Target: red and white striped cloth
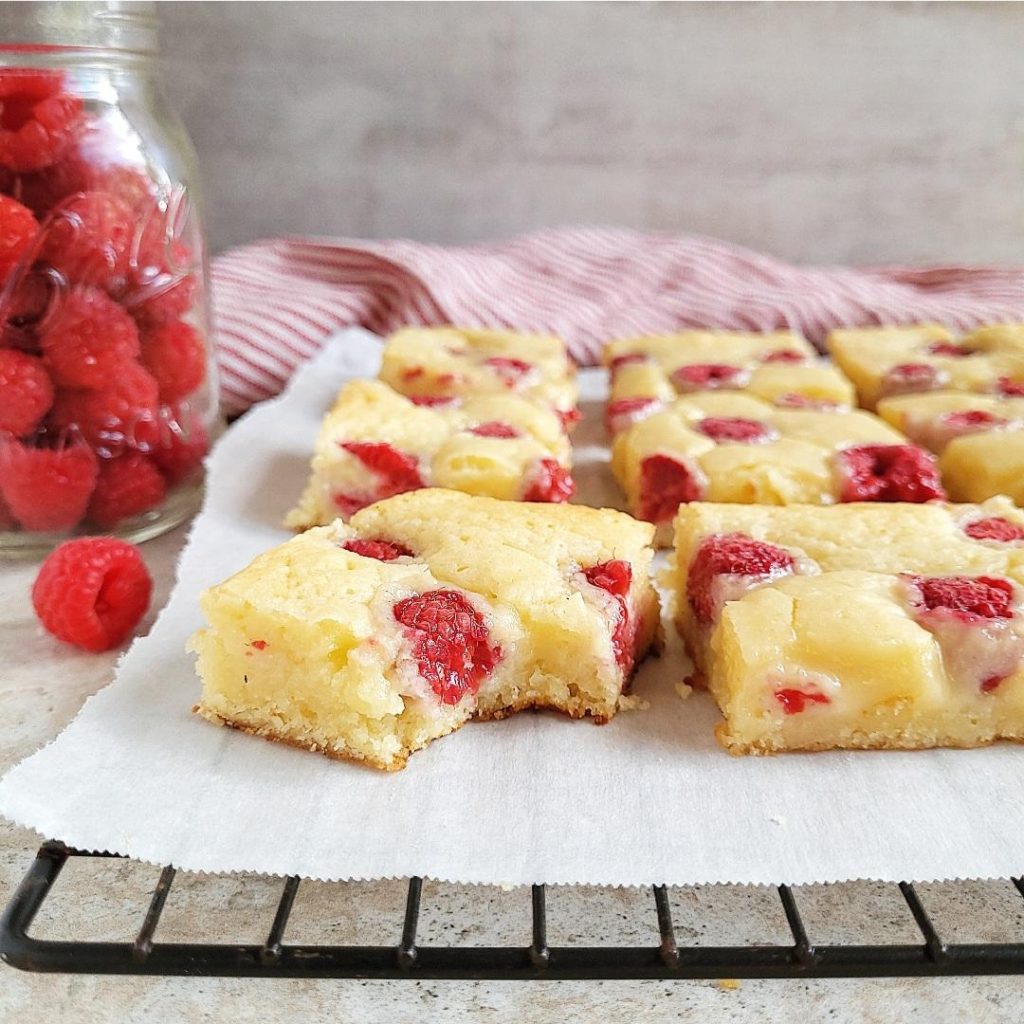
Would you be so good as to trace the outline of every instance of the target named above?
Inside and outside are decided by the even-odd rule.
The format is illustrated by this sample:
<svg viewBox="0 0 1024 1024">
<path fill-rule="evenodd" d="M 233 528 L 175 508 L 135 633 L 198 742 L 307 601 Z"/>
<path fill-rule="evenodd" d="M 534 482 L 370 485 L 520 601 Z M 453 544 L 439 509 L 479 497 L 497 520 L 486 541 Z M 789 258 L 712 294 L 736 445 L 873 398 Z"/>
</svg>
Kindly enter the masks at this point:
<svg viewBox="0 0 1024 1024">
<path fill-rule="evenodd" d="M 604 228 L 566 228 L 541 231 L 499 243 L 461 247 L 443 247 L 407 241 L 365 241 L 291 238 L 259 242 L 224 253 L 213 264 L 213 289 L 225 411 L 232 414 L 279 392 L 297 365 L 312 355 L 338 328 L 358 325 L 383 335 L 403 325 L 457 324 L 554 333 L 564 338 L 578 363 L 593 363 L 607 338 L 693 327 L 758 330 L 791 327 L 819 345 L 835 326 L 938 321 L 963 329 L 987 321 L 1024 320 L 1024 268 L 799 267 L 717 240 L 696 236 L 675 237 Z"/>
</svg>

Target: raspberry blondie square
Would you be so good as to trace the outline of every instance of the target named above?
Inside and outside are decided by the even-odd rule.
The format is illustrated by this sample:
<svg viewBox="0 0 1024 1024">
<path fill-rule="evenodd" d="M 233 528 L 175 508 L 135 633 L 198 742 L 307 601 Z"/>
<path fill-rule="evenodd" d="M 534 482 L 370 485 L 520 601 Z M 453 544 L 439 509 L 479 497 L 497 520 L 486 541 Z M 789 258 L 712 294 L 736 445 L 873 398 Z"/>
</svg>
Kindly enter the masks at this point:
<svg viewBox="0 0 1024 1024">
<path fill-rule="evenodd" d="M 602 359 L 611 372 L 611 389 L 605 423 L 611 435 L 656 412 L 680 395 L 713 390 L 742 390 L 779 406 L 819 409 L 849 409 L 854 403 L 854 388 L 836 368 L 818 359 L 815 350 L 804 338 L 792 332 L 753 333 L 718 331 L 688 331 L 675 334 L 614 340 L 606 345 Z"/>
<path fill-rule="evenodd" d="M 696 665 L 696 680 L 707 685 L 725 716 L 717 737 L 733 754 L 837 748 L 909 748 L 982 745 L 1000 738 L 1024 740 L 1024 515 L 1003 498 L 981 505 L 869 505 L 778 508 L 697 504 L 679 510 L 674 571 L 675 620 Z"/>
<path fill-rule="evenodd" d="M 469 717 L 500 718 L 523 708 L 544 707 L 605 723 L 615 715 L 636 665 L 658 640 L 658 601 L 649 578 L 651 527 L 613 510 L 510 502 L 427 488 L 393 497 L 357 513 L 349 522 L 315 528 L 262 555 L 235 576 L 205 592 L 200 602 L 209 625 L 191 638 L 204 688 L 196 710 L 209 720 L 335 757 L 357 759 L 386 770 L 401 769 L 410 753 L 461 726 Z"/>
<path fill-rule="evenodd" d="M 925 394 L 898 396 L 881 400 L 878 409 L 881 416 L 915 440 L 939 454 L 939 467 L 944 485 L 953 500 L 977 502 L 1001 494 L 1007 495 L 1019 505 L 1024 505 L 1024 398 L 953 392 L 933 392 Z"/>
<path fill-rule="evenodd" d="M 510 331 L 445 327 L 441 328 L 406 328 L 392 335 L 385 343 L 380 378 L 418 404 L 437 405 L 462 396 L 511 392 L 555 411 L 567 428 L 578 420 L 576 370 L 561 340 L 553 336 L 517 333 Z"/>
<path fill-rule="evenodd" d="M 932 323 L 914 326 L 835 330 L 828 336 L 827 346 L 837 364 L 855 385 L 861 405 L 874 410 L 880 399 L 893 395 L 940 390 L 951 390 L 1002 395 L 1024 395 L 1024 326 L 1011 324 L 982 327 L 957 339 L 944 327 Z"/>
<path fill-rule="evenodd" d="M 660 545 L 671 543 L 671 522 L 679 505 L 692 501 L 706 501 L 769 504 L 824 504 L 853 501 L 925 501 L 944 498 L 934 457 L 877 417 L 864 411 L 834 412 L 777 408 L 748 394 L 704 392 L 677 401 L 617 435 L 612 450 L 612 468 L 634 515 L 657 525 Z"/>
<path fill-rule="evenodd" d="M 297 507 L 286 517 L 286 525 L 299 530 L 328 523 L 337 517 L 347 517 L 376 500 L 423 487 L 438 486 L 486 496 L 514 500 L 564 502 L 574 494 L 570 447 L 558 417 L 551 411 L 507 393 L 457 399 L 438 407 L 420 407 L 379 381 L 357 380 L 347 383 L 324 420 L 316 443 L 309 480 Z"/>
</svg>

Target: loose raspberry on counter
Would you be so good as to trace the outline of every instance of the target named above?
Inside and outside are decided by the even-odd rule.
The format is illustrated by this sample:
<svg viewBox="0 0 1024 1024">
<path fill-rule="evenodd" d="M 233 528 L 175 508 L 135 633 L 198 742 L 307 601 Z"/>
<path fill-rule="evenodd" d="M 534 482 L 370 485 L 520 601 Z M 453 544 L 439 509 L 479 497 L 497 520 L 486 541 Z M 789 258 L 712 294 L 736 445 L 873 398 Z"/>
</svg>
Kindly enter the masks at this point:
<svg viewBox="0 0 1024 1024">
<path fill-rule="evenodd" d="M 135 229 L 132 209 L 125 201 L 114 195 L 99 190 L 75 195 L 52 211 L 44 226 L 44 237 L 40 258 L 55 268 L 72 283 L 92 284 L 116 291 L 122 290 L 129 267 L 130 250 Z"/>
<path fill-rule="evenodd" d="M 36 171 L 54 164 L 66 152 L 80 127 L 82 119 L 82 102 L 80 98 L 61 92 L 65 77 L 59 72 L 36 71 L 9 68 L 0 70 L 0 165 L 17 172 Z"/>
<path fill-rule="evenodd" d="M 39 358 L 14 349 L 0 349 L 0 434 L 7 432 L 19 437 L 33 432 L 53 403 L 54 391 L 50 378 L 42 362 Z"/>
<path fill-rule="evenodd" d="M 963 576 L 933 577 L 905 574 L 901 577 L 912 589 L 911 603 L 924 614 L 939 612 L 967 624 L 978 624 L 983 620 L 1012 618 L 1014 614 L 1013 604 L 1014 592 L 1013 584 L 1007 579 L 986 576 L 972 577 Z"/>
<path fill-rule="evenodd" d="M 556 460 L 551 458 L 543 458 L 538 461 L 533 470 L 522 500 L 529 502 L 551 502 L 558 503 L 567 502 L 575 492 L 576 486 L 570 472 Z"/>
<path fill-rule="evenodd" d="M 93 451 L 83 443 L 72 443 L 60 448 L 52 449 L 25 446 L 19 440 L 0 441 L 0 493 L 12 515 L 26 531 L 64 531 L 74 528 L 83 518 L 97 480 L 98 460 Z"/>
<path fill-rule="evenodd" d="M 351 539 L 342 545 L 344 549 L 362 556 L 387 562 L 392 561 L 400 557 L 413 557 L 413 552 L 403 545 L 390 541 L 367 539 Z"/>
<path fill-rule="evenodd" d="M 624 673 L 632 666 L 635 628 L 625 599 L 628 595 L 632 581 L 632 568 L 628 562 L 620 560 L 611 560 L 582 570 L 584 575 L 590 584 L 603 590 L 615 598 L 619 609 L 619 613 L 611 638 L 616 660 Z"/>
<path fill-rule="evenodd" d="M 148 458 L 138 452 L 129 452 L 102 464 L 92 497 L 88 507 L 88 518 L 102 529 L 110 529 L 123 520 L 146 512 L 160 504 L 166 496 L 166 483 L 157 466 Z"/>
<path fill-rule="evenodd" d="M 30 209 L 6 195 L 0 195 L 0 287 L 18 262 L 30 247 L 39 229 L 39 225 Z"/>
<path fill-rule="evenodd" d="M 935 457 L 915 445 L 863 445 L 850 447 L 838 452 L 836 457 L 841 477 L 840 500 L 844 502 L 868 501 L 921 503 L 933 500 L 946 500 L 946 493 L 941 484 Z"/>
<path fill-rule="evenodd" d="M 639 517 L 655 524 L 669 520 L 674 516 L 680 504 L 703 499 L 705 488 L 698 469 L 690 467 L 669 456 L 663 455 L 653 455 L 644 459 L 641 465 L 640 498 Z"/>
<path fill-rule="evenodd" d="M 687 598 L 698 621 L 706 626 L 713 622 L 722 603 L 729 599 L 716 584 L 722 577 L 731 578 L 730 582 L 738 582 L 737 597 L 751 587 L 794 572 L 796 567 L 794 557 L 784 549 L 740 533 L 708 535 L 700 544 L 690 563 L 686 586 Z"/>
<path fill-rule="evenodd" d="M 370 500 L 377 500 L 423 487 L 425 484 L 415 457 L 396 449 L 387 442 L 343 442 L 339 445 L 354 456 L 367 468 L 374 472 L 380 481 L 376 498 Z"/>
<path fill-rule="evenodd" d="M 750 375 L 741 367 L 726 364 L 693 364 L 680 367 L 672 373 L 672 378 L 679 391 L 691 391 L 724 389 L 740 387 Z"/>
<path fill-rule="evenodd" d="M 1024 540 L 1024 526 L 1009 521 L 1002 517 L 989 517 L 967 523 L 964 527 L 965 534 L 975 540 L 989 540 L 1008 543 Z"/>
<path fill-rule="evenodd" d="M 777 436 L 767 425 L 758 421 L 739 417 L 705 417 L 694 426 L 696 430 L 718 443 L 730 442 L 752 444 L 769 443 Z"/>
<path fill-rule="evenodd" d="M 206 372 L 206 351 L 202 338 L 194 328 L 181 321 L 172 321 L 144 331 L 142 337 L 142 361 L 157 381 L 161 399 L 166 402 L 173 402 L 186 397 L 196 391 L 204 381 Z"/>
<path fill-rule="evenodd" d="M 138 330 L 131 316 L 99 288 L 79 287 L 66 293 L 46 322 L 40 341 L 44 361 L 55 383 L 62 387 L 96 390 L 105 388 L 117 377 L 125 364 L 133 362 L 141 351 Z"/>
<path fill-rule="evenodd" d="M 662 403 L 657 399 L 649 397 L 631 397 L 616 400 L 608 403 L 605 412 L 605 426 L 609 435 L 614 435 L 655 413 L 662 407 Z"/>
<path fill-rule="evenodd" d="M 138 548 L 127 542 L 113 538 L 99 537 L 71 540 L 56 548 L 43 563 L 32 589 L 32 602 L 36 613 L 46 630 L 59 639 L 91 652 L 105 651 L 121 644 L 137 626 L 149 606 L 152 590 L 152 581 Z"/>
<path fill-rule="evenodd" d="M 928 364 L 920 363 L 907 363 L 893 366 L 884 375 L 881 382 L 881 394 L 888 395 L 923 392 L 936 389 L 948 382 L 948 374 Z"/>
<path fill-rule="evenodd" d="M 501 646 L 491 643 L 488 629 L 479 611 L 458 591 L 441 589 L 406 598 L 395 604 L 393 614 L 396 620 L 405 627 L 420 673 L 444 704 L 455 705 L 468 693 L 476 694 L 481 682 L 495 669 L 502 656 Z"/>
<path fill-rule="evenodd" d="M 488 421 L 469 428 L 469 432 L 477 436 L 495 438 L 512 439 L 522 437 L 522 431 L 506 423 L 498 421 Z"/>
</svg>

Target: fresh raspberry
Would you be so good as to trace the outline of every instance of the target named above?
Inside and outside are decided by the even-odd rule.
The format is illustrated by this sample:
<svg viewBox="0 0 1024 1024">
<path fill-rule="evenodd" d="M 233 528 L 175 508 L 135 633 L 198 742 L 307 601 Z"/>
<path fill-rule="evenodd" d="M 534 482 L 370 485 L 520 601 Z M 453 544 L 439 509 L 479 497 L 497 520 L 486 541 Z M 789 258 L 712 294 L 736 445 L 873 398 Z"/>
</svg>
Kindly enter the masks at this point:
<svg viewBox="0 0 1024 1024">
<path fill-rule="evenodd" d="M 432 395 L 420 395 L 416 396 L 410 396 L 409 400 L 414 404 L 418 406 L 429 407 L 439 407 L 454 406 L 458 404 L 458 399 L 453 397 Z"/>
<path fill-rule="evenodd" d="M 562 503 L 568 501 L 576 491 L 575 483 L 569 471 L 553 458 L 542 458 L 536 464 L 532 472 L 522 500 L 528 502 L 547 502 Z"/>
<path fill-rule="evenodd" d="M 680 367 L 672 373 L 672 378 L 679 391 L 691 391 L 723 389 L 740 387 L 747 377 L 747 372 L 740 367 L 724 364 L 693 364 Z"/>
<path fill-rule="evenodd" d="M 1008 424 L 1009 420 L 997 416 L 990 412 L 982 410 L 964 410 L 945 414 L 940 417 L 940 422 L 950 436 L 960 436 L 965 434 L 994 429 Z"/>
<path fill-rule="evenodd" d="M 632 568 L 628 562 L 621 560 L 611 560 L 582 570 L 584 575 L 590 584 L 605 591 L 615 598 L 619 608 L 619 614 L 612 633 L 612 645 L 616 660 L 624 672 L 628 671 L 633 661 L 634 635 L 635 631 L 625 599 L 629 592 L 632 581 Z"/>
<path fill-rule="evenodd" d="M 802 363 L 807 359 L 806 355 L 798 351 L 791 349 L 777 349 L 769 352 L 762 356 L 760 360 L 763 363 Z"/>
<path fill-rule="evenodd" d="M 0 164 L 17 172 L 35 171 L 55 163 L 69 147 L 80 126 L 82 118 L 82 101 L 77 97 L 61 92 L 64 81 L 63 73 L 6 68 L 0 71 Z"/>
<path fill-rule="evenodd" d="M 37 233 L 39 226 L 31 211 L 25 206 L 6 195 L 0 195 L 0 284 L 1 286 L 18 262 L 30 247 Z"/>
<path fill-rule="evenodd" d="M 498 421 L 488 421 L 469 428 L 469 432 L 477 436 L 497 438 L 518 438 L 522 436 L 522 432 L 509 424 Z"/>
<path fill-rule="evenodd" d="M 421 475 L 416 459 L 412 456 L 396 449 L 386 442 L 341 442 L 340 446 L 353 455 L 367 468 L 377 476 L 379 483 L 376 500 L 423 487 L 425 483 Z"/>
<path fill-rule="evenodd" d="M 1024 397 L 1024 381 L 1016 381 L 1009 377 L 1003 376 L 998 379 L 997 384 L 997 390 L 999 394 L 1009 397 Z"/>
<path fill-rule="evenodd" d="M 83 518 L 97 480 L 98 462 L 94 452 L 84 444 L 74 443 L 55 449 L 28 447 L 15 440 L 0 443 L 0 491 L 9 510 L 24 529 L 32 531 L 64 531 L 73 528 Z"/>
<path fill-rule="evenodd" d="M 1013 605 L 1014 587 L 1008 579 L 987 576 L 973 577 L 961 576 L 939 577 L 928 577 L 905 574 L 901 578 L 913 588 L 912 605 L 923 613 L 935 613 L 969 624 L 977 624 L 984 620 L 1013 618 L 1014 613 Z"/>
<path fill-rule="evenodd" d="M 41 259 L 56 269 L 71 282 L 98 285 L 113 291 L 122 291 L 129 266 L 129 253 L 134 233 L 134 220 L 131 207 L 117 196 L 101 191 L 93 191 L 75 195 L 52 212 L 45 223 Z"/>
<path fill-rule="evenodd" d="M 818 399 L 798 393 L 791 392 L 780 395 L 775 398 L 774 403 L 777 407 L 801 409 L 808 409 L 820 411 L 832 411 L 839 408 L 838 404 L 827 400 Z"/>
<path fill-rule="evenodd" d="M 169 485 L 174 486 L 189 480 L 198 469 L 210 446 L 209 437 L 204 426 L 197 416 L 187 411 L 181 411 L 170 408 L 163 420 L 159 444 L 151 450 L 150 456 L 161 472 Z"/>
<path fill-rule="evenodd" d="M 8 331 L 15 333 L 23 339 L 21 347 L 34 349 L 38 347 L 36 335 L 37 326 L 48 314 L 55 299 L 60 293 L 59 275 L 42 268 L 35 268 L 17 276 L 13 290 L 6 297 L 7 303 L 0 320 L 6 318 Z"/>
<path fill-rule="evenodd" d="M 491 357 L 485 360 L 485 364 L 493 369 L 502 380 L 505 386 L 510 389 L 516 388 L 524 377 L 534 368 L 530 362 L 508 357 Z"/>
<path fill-rule="evenodd" d="M 8 432 L 16 436 L 23 436 L 32 432 L 52 405 L 54 397 L 53 387 L 42 361 L 36 357 L 14 349 L 0 349 L 0 433 Z"/>
<path fill-rule="evenodd" d="M 793 688 L 782 688 L 774 692 L 774 696 L 781 706 L 786 716 L 804 712 L 809 704 L 828 704 L 832 702 L 827 695 L 818 691 L 809 691 Z"/>
<path fill-rule="evenodd" d="M 935 457 L 915 445 L 864 445 L 847 448 L 837 453 L 841 477 L 840 500 L 844 502 L 865 501 L 922 503 L 932 500 L 946 500 L 946 493 L 941 485 Z"/>
<path fill-rule="evenodd" d="M 413 552 L 403 545 L 389 541 L 377 540 L 353 539 L 342 544 L 344 549 L 362 556 L 388 562 L 404 556 L 413 557 Z"/>
<path fill-rule="evenodd" d="M 457 705 L 467 692 L 475 694 L 483 680 L 494 670 L 502 655 L 500 645 L 491 644 L 487 627 L 479 611 L 460 593 L 454 590 L 440 589 L 403 599 L 394 605 L 393 612 L 395 619 L 404 626 L 420 673 L 444 704 Z"/>
<path fill-rule="evenodd" d="M 133 362 L 122 365 L 114 378 L 100 391 L 69 390 L 58 392 L 49 416 L 50 425 L 59 432 L 77 428 L 86 441 L 104 457 L 110 457 L 130 446 L 148 452 L 159 446 L 161 433 L 157 382 L 143 367 Z"/>
<path fill-rule="evenodd" d="M 641 465 L 639 517 L 650 522 L 657 523 L 669 520 L 674 516 L 680 504 L 700 500 L 704 495 L 704 485 L 698 473 L 677 460 L 665 455 L 653 455 L 644 459 Z"/>
<path fill-rule="evenodd" d="M 989 540 L 1007 543 L 1024 540 L 1024 526 L 1009 521 L 1001 517 L 990 517 L 973 521 L 964 525 L 964 533 L 973 539 L 980 540 Z"/>
<path fill-rule="evenodd" d="M 718 443 L 729 442 L 753 444 L 771 442 L 776 435 L 765 424 L 754 420 L 736 417 L 706 417 L 695 425 L 696 430 Z"/>
<path fill-rule="evenodd" d="M 155 327 L 179 319 L 188 312 L 194 303 L 198 282 L 193 273 L 171 273 L 163 270 L 147 287 L 130 292 L 124 298 L 124 303 L 141 327 Z"/>
<path fill-rule="evenodd" d="M 206 350 L 202 338 L 194 328 L 181 321 L 172 321 L 144 332 L 142 338 L 142 361 L 157 381 L 161 399 L 166 402 L 174 402 L 195 392 L 206 377 Z"/>
<path fill-rule="evenodd" d="M 32 589 L 32 602 L 36 613 L 46 630 L 63 641 L 92 652 L 104 651 L 120 645 L 137 626 L 149 606 L 152 590 L 152 580 L 138 548 L 130 543 L 110 537 L 72 539 L 56 548 L 43 563 Z"/>
<path fill-rule="evenodd" d="M 610 435 L 616 434 L 659 410 L 662 404 L 659 400 L 649 397 L 630 397 L 609 402 L 605 411 L 605 426 Z"/>
<path fill-rule="evenodd" d="M 582 414 L 578 408 L 573 407 L 568 409 L 553 409 L 554 413 L 559 417 L 563 432 L 568 433 L 582 418 Z"/>
<path fill-rule="evenodd" d="M 962 358 L 972 354 L 970 349 L 954 342 L 942 341 L 931 342 L 927 347 L 928 354 L 938 356 L 942 356 L 954 358 Z"/>
<path fill-rule="evenodd" d="M 166 483 L 158 468 L 150 459 L 138 452 L 132 451 L 103 463 L 88 510 L 88 519 L 103 529 L 112 528 L 123 520 L 146 512 L 160 504 L 166 496 Z"/>
<path fill-rule="evenodd" d="M 647 363 L 651 361 L 650 356 L 642 352 L 633 352 L 614 357 L 609 365 L 610 372 L 613 377 L 619 369 L 625 366 Z"/>
<path fill-rule="evenodd" d="M 791 554 L 780 547 L 756 540 L 742 533 L 734 533 L 710 535 L 702 541 L 691 561 L 686 586 L 688 600 L 698 621 L 706 626 L 715 620 L 722 595 L 716 593 L 715 582 L 722 577 L 739 577 L 744 589 L 795 572 L 795 563 Z"/>
<path fill-rule="evenodd" d="M 882 393 L 888 395 L 920 392 L 937 389 L 948 380 L 948 374 L 928 364 L 920 363 L 907 363 L 893 366 L 883 376 L 881 384 Z"/>
<path fill-rule="evenodd" d="M 135 360 L 140 351 L 139 333 L 131 316 L 100 289 L 84 287 L 69 291 L 45 323 L 40 343 L 44 361 L 55 383 L 66 388 L 102 389 L 119 374 L 124 364 Z"/>
<path fill-rule="evenodd" d="M 91 164 L 76 147 L 72 149 L 56 163 L 35 173 L 20 175 L 15 193 L 20 202 L 31 209 L 40 220 L 56 205 L 74 193 L 88 191 L 92 186 Z"/>
</svg>

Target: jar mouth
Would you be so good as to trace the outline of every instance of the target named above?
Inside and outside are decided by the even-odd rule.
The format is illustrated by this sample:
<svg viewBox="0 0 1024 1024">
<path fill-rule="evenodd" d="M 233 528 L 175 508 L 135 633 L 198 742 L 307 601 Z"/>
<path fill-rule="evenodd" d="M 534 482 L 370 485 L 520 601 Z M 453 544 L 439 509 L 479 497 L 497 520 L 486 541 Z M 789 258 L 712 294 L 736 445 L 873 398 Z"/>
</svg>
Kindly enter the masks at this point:
<svg viewBox="0 0 1024 1024">
<path fill-rule="evenodd" d="M 93 52 L 117 52 L 154 56 L 158 51 L 158 18 L 154 3 L 85 0 L 78 2 L 28 0 L 22 3 L 6 5 L 0 36 L 0 55 L 17 60 L 34 55 L 77 55 Z"/>
</svg>

